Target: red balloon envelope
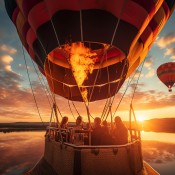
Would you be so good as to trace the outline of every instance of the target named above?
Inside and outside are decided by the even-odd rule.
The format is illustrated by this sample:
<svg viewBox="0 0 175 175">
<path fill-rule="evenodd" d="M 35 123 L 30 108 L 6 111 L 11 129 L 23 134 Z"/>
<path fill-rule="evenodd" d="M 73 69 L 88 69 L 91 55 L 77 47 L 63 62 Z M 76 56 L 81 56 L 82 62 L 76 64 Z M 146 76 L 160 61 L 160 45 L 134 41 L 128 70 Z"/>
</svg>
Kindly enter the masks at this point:
<svg viewBox="0 0 175 175">
<path fill-rule="evenodd" d="M 157 71 L 157 75 L 160 80 L 169 88 L 169 91 L 172 91 L 172 89 L 171 89 L 175 82 L 175 62 L 169 62 L 164 64 L 163 64 L 158 67 Z"/>
<path fill-rule="evenodd" d="M 32 58 L 46 77 L 51 90 L 55 93 L 71 100 L 83 101 L 82 94 L 80 93 L 83 89 L 87 89 L 87 97 L 88 101 L 93 101 L 107 98 L 113 96 L 120 88 L 125 80 L 141 63 L 144 59 L 157 36 L 174 10 L 175 5 L 175 1 L 163 0 L 105 0 L 46 0 L 5 0 L 6 9 L 11 19 L 15 25 L 20 38 L 24 46 Z M 93 71 L 80 85 L 77 85 L 77 81 L 74 76 L 70 62 L 70 57 L 71 53 L 65 48 L 67 44 L 70 48 L 73 44 L 82 42 L 85 47 L 90 49 L 90 51 L 97 56 L 89 58 L 94 60 Z"/>
</svg>

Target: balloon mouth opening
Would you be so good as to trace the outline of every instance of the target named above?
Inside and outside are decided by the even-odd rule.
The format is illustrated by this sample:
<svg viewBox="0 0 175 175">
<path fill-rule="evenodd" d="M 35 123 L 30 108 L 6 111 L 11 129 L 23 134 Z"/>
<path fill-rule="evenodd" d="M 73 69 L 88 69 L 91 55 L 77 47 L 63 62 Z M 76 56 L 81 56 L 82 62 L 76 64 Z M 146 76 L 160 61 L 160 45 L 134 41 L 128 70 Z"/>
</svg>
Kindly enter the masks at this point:
<svg viewBox="0 0 175 175">
<path fill-rule="evenodd" d="M 48 55 L 48 62 L 51 62 L 53 66 L 58 65 L 64 68 L 67 68 L 67 70 L 71 70 L 70 76 L 75 78 L 74 79 L 84 102 L 88 104 L 91 95 L 88 89 L 84 86 L 95 69 L 97 71 L 109 66 L 114 65 L 122 63 L 125 59 L 125 55 L 122 51 L 115 47 L 110 45 L 110 44 L 90 42 L 74 42 L 74 43 L 62 45 L 63 46 L 58 47 L 51 51 Z M 53 72 L 47 70 L 47 60 L 45 63 L 45 69 L 48 79 L 49 79 L 50 74 L 52 78 L 52 76 Z M 49 68 L 50 70 L 50 65 Z"/>
<path fill-rule="evenodd" d="M 54 49 L 48 54 L 48 60 L 52 62 L 53 63 L 66 68 L 70 68 L 70 61 L 69 63 L 71 52 L 71 48 L 76 45 L 77 45 L 78 48 L 80 44 L 82 45 L 90 51 L 92 55 L 91 59 L 95 59 L 94 64 L 94 69 L 99 69 L 99 67 L 104 68 L 102 67 L 107 67 L 121 61 L 126 58 L 126 55 L 121 50 L 114 46 L 112 46 L 109 44 L 102 43 L 96 42 L 92 42 L 86 41 L 84 42 L 73 42 L 75 43 L 61 45 L 61 46 Z"/>
</svg>

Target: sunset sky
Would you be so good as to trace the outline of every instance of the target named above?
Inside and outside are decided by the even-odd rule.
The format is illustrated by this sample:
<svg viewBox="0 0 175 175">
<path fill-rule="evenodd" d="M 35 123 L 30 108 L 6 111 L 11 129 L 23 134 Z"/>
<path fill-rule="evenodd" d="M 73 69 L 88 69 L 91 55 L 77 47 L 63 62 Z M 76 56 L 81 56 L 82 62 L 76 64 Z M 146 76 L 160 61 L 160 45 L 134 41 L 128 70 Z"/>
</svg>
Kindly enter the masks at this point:
<svg viewBox="0 0 175 175">
<path fill-rule="evenodd" d="M 30 86 L 25 67 L 24 56 L 22 53 L 22 46 L 13 23 L 10 20 L 6 13 L 3 0 L 0 0 L 0 122 L 28 122 L 32 121 L 39 122 L 41 121 L 32 95 Z M 146 120 L 153 118 L 166 118 L 175 117 L 175 88 L 170 93 L 165 85 L 157 79 L 156 70 L 161 64 L 172 61 L 175 61 L 175 11 L 166 24 L 153 45 L 147 56 L 136 91 L 133 102 L 133 107 L 135 111 L 137 119 L 142 118 Z M 49 121 L 51 110 L 51 108 L 45 95 L 45 93 L 39 81 L 29 55 L 25 51 L 25 57 L 26 57 L 30 75 L 39 110 L 43 121 Z M 127 120 L 129 113 L 129 107 L 135 82 L 130 86 L 116 113 L 116 115 L 120 115 L 125 120 Z M 61 97 L 57 97 L 57 104 L 63 116 L 68 115 L 71 121 L 75 121 L 69 109 L 68 100 L 66 100 Z M 105 100 L 90 103 L 90 111 L 93 117 L 100 116 L 105 103 Z M 87 120 L 86 110 L 83 103 L 75 103 L 77 109 L 83 117 L 86 122 Z M 125 90 L 127 81 L 120 90 L 116 97 L 113 107 L 114 112 L 120 99 L 120 98 Z M 75 118 L 78 115 L 73 107 L 72 103 L 70 103 Z"/>
</svg>

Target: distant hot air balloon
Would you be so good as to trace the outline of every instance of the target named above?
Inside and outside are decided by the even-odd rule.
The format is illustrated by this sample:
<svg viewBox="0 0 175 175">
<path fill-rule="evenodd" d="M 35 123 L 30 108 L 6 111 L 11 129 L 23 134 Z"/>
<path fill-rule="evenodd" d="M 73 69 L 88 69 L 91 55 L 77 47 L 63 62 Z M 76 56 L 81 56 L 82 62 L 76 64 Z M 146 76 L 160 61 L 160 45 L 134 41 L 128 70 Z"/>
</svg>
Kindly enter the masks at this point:
<svg viewBox="0 0 175 175">
<path fill-rule="evenodd" d="M 19 36 L 24 46 L 32 58 L 37 64 L 39 68 L 46 76 L 49 86 L 53 93 L 60 95 L 68 99 L 78 101 L 83 101 L 81 92 L 85 89 L 87 90 L 87 101 L 93 101 L 103 99 L 113 96 L 120 88 L 125 80 L 141 63 L 144 59 L 157 36 L 167 21 L 173 11 L 175 2 L 168 0 L 110 0 L 106 1 L 92 0 L 19 0 L 5 0 L 6 9 L 11 19 L 15 25 Z M 90 58 L 84 60 L 79 58 L 80 61 L 72 61 L 71 56 L 75 56 L 73 46 L 85 47 L 87 50 L 83 57 Z M 76 74 L 79 77 L 81 73 L 86 78 L 75 78 Z M 74 62 L 78 65 L 73 66 Z M 80 70 L 84 68 L 84 72 Z M 91 71 L 88 69 L 94 69 Z"/>
<path fill-rule="evenodd" d="M 168 87 L 170 93 L 172 90 L 172 88 L 175 82 L 175 62 L 167 62 L 169 63 L 165 63 L 159 66 L 157 70 L 157 75 L 160 80 Z"/>
</svg>

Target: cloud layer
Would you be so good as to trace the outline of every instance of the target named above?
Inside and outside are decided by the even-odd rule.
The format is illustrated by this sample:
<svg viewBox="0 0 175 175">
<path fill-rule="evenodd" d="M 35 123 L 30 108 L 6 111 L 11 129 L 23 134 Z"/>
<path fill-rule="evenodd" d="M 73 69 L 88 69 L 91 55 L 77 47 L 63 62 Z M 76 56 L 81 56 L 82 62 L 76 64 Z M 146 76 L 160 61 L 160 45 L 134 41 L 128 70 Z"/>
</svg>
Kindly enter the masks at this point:
<svg viewBox="0 0 175 175">
<path fill-rule="evenodd" d="M 171 56 L 169 57 L 173 60 L 175 60 L 175 55 L 174 57 L 175 53 L 175 32 L 171 32 L 173 33 L 168 33 L 168 34 L 164 36 L 159 38 L 156 43 L 159 48 L 160 46 L 160 48 L 165 50 L 164 55 L 165 56 Z"/>
</svg>

